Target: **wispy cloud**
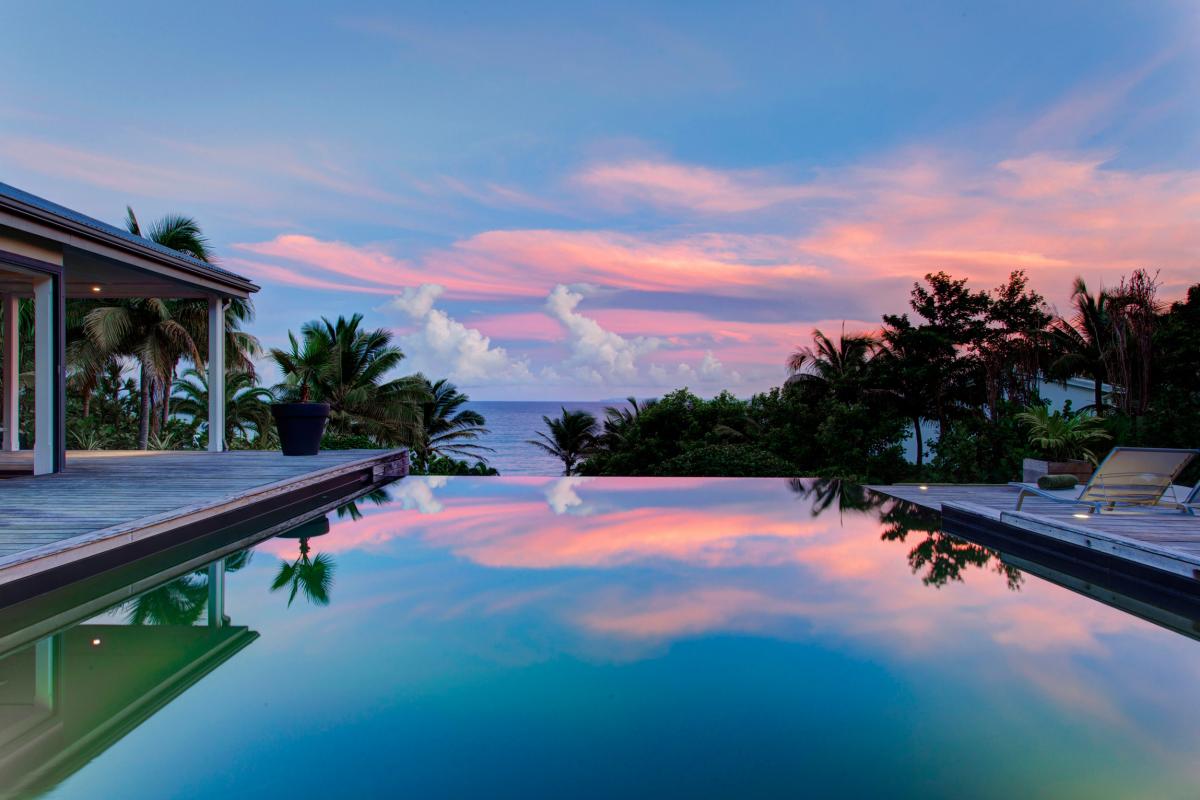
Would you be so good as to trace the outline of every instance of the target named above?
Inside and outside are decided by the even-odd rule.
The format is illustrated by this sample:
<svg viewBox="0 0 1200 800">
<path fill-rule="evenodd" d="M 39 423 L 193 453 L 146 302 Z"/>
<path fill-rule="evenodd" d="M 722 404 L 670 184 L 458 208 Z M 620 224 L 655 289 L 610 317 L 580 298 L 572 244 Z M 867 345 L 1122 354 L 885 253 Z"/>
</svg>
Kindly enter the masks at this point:
<svg viewBox="0 0 1200 800">
<path fill-rule="evenodd" d="M 616 208 L 646 205 L 669 210 L 684 210 L 704 214 L 742 214 L 781 204 L 838 197 L 844 194 L 832 186 L 813 183 L 787 183 L 763 170 L 721 170 L 660 160 L 641 159 L 589 165 L 573 177 L 574 183 L 593 194 L 599 201 Z"/>
</svg>

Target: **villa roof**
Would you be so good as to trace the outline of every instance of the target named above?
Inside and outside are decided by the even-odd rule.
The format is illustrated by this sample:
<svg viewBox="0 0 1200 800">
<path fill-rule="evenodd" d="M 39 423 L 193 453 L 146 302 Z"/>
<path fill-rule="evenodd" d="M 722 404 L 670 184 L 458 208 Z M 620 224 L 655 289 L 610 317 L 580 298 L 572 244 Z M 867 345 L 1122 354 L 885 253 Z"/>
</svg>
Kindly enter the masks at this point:
<svg viewBox="0 0 1200 800">
<path fill-rule="evenodd" d="M 260 288 L 248 279 L 208 262 L 202 261 L 182 252 L 167 247 L 117 227 L 7 184 L 0 182 L 0 210 L 7 210 L 30 216 L 80 237 L 98 242 L 174 268 L 178 270 L 224 284 L 239 294 L 256 292 Z"/>
</svg>

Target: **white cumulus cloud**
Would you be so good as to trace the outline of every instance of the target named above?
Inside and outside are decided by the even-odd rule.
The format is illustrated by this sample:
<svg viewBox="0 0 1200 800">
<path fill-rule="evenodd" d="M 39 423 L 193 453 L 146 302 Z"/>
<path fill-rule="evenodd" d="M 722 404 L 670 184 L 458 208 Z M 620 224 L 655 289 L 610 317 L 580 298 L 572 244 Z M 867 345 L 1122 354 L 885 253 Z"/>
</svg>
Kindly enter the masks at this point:
<svg viewBox="0 0 1200 800">
<path fill-rule="evenodd" d="M 572 476 L 557 479 L 546 491 L 545 495 L 549 506 L 558 516 L 576 509 L 576 513 L 582 512 L 583 501 L 576 492 L 576 488 L 593 479 L 588 477 Z"/>
<path fill-rule="evenodd" d="M 434 495 L 434 490 L 444 487 L 448 481 L 445 476 L 411 476 L 399 482 L 398 488 L 392 491 L 392 499 L 400 502 L 402 509 L 414 509 L 423 514 L 436 514 L 443 510 L 444 506 Z"/>
<path fill-rule="evenodd" d="M 410 368 L 434 377 L 443 377 L 462 385 L 517 383 L 530 383 L 533 379 L 527 360 L 511 357 L 505 348 L 492 345 L 491 339 L 476 329 L 467 327 L 433 305 L 444 290 L 439 284 L 424 284 L 417 288 L 407 287 L 385 307 L 405 313 L 417 327 L 415 331 L 399 337 L 399 342 L 408 359 L 407 364 Z"/>
<path fill-rule="evenodd" d="M 658 348 L 662 342 L 653 337 L 626 338 L 605 329 L 596 321 L 577 312 L 576 308 L 583 299 L 582 294 L 559 283 L 546 299 L 545 308 L 550 315 L 562 324 L 567 333 L 567 343 L 572 353 L 563 364 L 575 378 L 592 383 L 637 381 L 638 376 L 637 358 Z"/>
</svg>

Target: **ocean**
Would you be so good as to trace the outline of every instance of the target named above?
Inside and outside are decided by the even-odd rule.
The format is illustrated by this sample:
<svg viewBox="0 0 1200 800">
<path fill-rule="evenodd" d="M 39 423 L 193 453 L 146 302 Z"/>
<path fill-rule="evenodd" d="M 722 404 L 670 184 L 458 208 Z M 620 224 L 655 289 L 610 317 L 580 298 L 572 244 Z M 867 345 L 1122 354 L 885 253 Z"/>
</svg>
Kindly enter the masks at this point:
<svg viewBox="0 0 1200 800">
<path fill-rule="evenodd" d="M 466 406 L 484 415 L 490 434 L 480 439 L 480 443 L 494 449 L 493 453 L 486 454 L 488 462 L 503 475 L 557 476 L 562 474 L 562 463 L 526 441 L 535 437 L 536 432 L 546 430 L 542 416 L 558 417 L 564 407 L 568 410 L 585 410 L 602 420 L 606 406 L 622 406 L 621 402 L 522 401 L 471 401 Z"/>
</svg>

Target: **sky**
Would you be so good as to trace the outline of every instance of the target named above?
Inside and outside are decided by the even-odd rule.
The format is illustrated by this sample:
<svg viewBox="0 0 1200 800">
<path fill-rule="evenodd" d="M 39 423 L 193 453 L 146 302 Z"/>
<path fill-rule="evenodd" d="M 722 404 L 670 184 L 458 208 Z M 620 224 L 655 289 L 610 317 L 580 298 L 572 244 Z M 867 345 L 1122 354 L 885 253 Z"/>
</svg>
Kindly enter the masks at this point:
<svg viewBox="0 0 1200 800">
<path fill-rule="evenodd" d="M 403 369 L 449 378 L 477 399 L 599 399 L 652 395 L 685 385 L 706 396 L 725 387 L 741 395 L 779 384 L 788 352 L 811 341 L 811 330 L 871 330 L 884 312 L 903 311 L 913 280 L 942 269 L 989 289 L 1019 267 L 1060 311 L 1076 274 L 1094 286 L 1111 285 L 1137 267 L 1159 272 L 1164 298 L 1177 297 L 1200 276 L 1200 6 L 1188 2 L 836 3 L 324 3 L 71 5 L 0 2 L 0 180 L 116 224 L 129 203 L 143 220 L 178 211 L 198 218 L 224 266 L 261 284 L 252 331 L 272 347 L 309 319 L 362 313 L 368 326 L 391 328 L 407 357 Z"/>
</svg>

